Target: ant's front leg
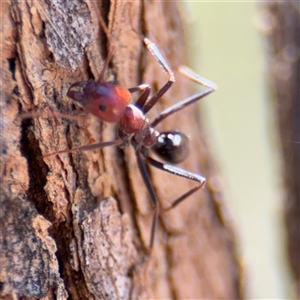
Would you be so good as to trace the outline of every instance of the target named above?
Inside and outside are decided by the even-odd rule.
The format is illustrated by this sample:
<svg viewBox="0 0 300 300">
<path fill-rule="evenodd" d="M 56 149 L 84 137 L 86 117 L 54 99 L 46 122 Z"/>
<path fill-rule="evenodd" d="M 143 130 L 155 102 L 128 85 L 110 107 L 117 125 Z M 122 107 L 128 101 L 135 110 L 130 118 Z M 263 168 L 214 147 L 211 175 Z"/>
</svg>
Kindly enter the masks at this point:
<svg viewBox="0 0 300 300">
<path fill-rule="evenodd" d="M 27 112 L 18 114 L 16 117 L 16 119 L 25 120 L 23 119 L 40 118 L 47 118 L 45 119 L 52 118 L 60 118 L 69 120 L 80 121 L 85 119 L 85 117 L 86 113 L 83 111 L 76 112 L 71 115 L 58 112 L 54 112 L 36 111 L 30 111 L 32 112 Z"/>
<path fill-rule="evenodd" d="M 147 113 L 157 102 L 169 89 L 174 82 L 175 82 L 175 78 L 174 74 L 163 57 L 161 53 L 154 43 L 149 40 L 148 38 L 144 38 L 144 42 L 150 52 L 168 75 L 169 79 L 165 85 L 153 96 L 146 102 L 142 109 L 143 113 Z"/>
<path fill-rule="evenodd" d="M 151 88 L 152 87 L 148 84 L 141 84 L 141 85 L 131 88 L 128 89 L 129 92 L 132 93 L 139 91 L 142 92 L 142 93 L 138 99 L 135 104 L 135 106 L 142 110 L 150 94 Z"/>
</svg>

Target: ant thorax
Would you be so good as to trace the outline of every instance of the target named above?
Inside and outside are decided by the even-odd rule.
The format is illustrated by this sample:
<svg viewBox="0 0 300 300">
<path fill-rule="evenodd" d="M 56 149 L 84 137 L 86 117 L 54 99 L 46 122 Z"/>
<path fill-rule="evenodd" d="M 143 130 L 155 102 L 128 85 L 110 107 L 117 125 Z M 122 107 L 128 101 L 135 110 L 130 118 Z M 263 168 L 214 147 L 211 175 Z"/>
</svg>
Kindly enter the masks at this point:
<svg viewBox="0 0 300 300">
<path fill-rule="evenodd" d="M 153 128 L 149 124 L 149 120 L 144 114 L 137 106 L 131 104 L 125 107 L 124 113 L 120 121 L 120 129 L 124 134 L 128 135 L 132 134 L 132 137 L 137 145 L 149 148 L 153 146 L 157 143 L 159 132 Z"/>
<path fill-rule="evenodd" d="M 137 107 L 131 104 L 126 106 L 120 119 L 120 130 L 127 134 L 133 134 L 138 132 L 142 130 L 149 122 L 146 118 L 142 111 Z"/>
</svg>

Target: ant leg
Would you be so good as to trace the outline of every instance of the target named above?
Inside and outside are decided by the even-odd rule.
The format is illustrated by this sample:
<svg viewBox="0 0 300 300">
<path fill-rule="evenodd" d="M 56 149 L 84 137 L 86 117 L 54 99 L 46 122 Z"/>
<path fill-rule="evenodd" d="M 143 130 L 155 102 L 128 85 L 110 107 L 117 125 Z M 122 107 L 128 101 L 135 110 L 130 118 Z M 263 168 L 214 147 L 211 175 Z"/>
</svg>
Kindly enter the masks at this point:
<svg viewBox="0 0 300 300">
<path fill-rule="evenodd" d="M 213 88 L 211 89 L 215 90 L 217 89 L 217 85 L 214 83 L 200 76 L 193 71 L 193 70 L 186 66 L 182 65 L 177 70 L 183 75 L 196 83 L 200 84 L 206 87 Z"/>
<path fill-rule="evenodd" d="M 77 147 L 70 149 L 61 150 L 56 152 L 50 153 L 43 156 L 45 158 L 56 155 L 60 154 L 69 153 L 77 151 L 87 151 L 95 149 L 107 147 L 112 146 L 117 146 L 122 144 L 123 142 L 122 140 L 118 139 L 118 140 L 106 142 L 103 142 Z"/>
<path fill-rule="evenodd" d="M 16 116 L 16 119 L 21 119 L 21 120 L 33 118 L 47 118 L 51 117 L 56 118 L 61 118 L 70 120 L 79 121 L 79 119 L 84 117 L 85 116 L 85 112 L 75 113 L 77 114 L 71 115 L 65 114 L 57 112 L 43 112 L 33 111 L 31 112 L 21 113 Z"/>
<path fill-rule="evenodd" d="M 157 161 L 148 156 L 147 155 L 146 159 L 149 164 L 154 167 L 163 171 L 188 179 L 195 181 L 199 184 L 198 185 L 182 195 L 173 201 L 172 200 L 171 206 L 167 208 L 162 211 L 163 213 L 172 209 L 198 190 L 199 189 L 205 185 L 206 179 L 200 175 L 190 172 L 187 171 L 180 168 Z"/>
<path fill-rule="evenodd" d="M 143 108 L 150 94 L 151 86 L 147 84 L 142 84 L 136 87 L 130 88 L 127 90 L 131 93 L 138 91 L 141 91 L 142 93 L 138 99 L 135 104 L 135 106 L 141 109 Z"/>
<path fill-rule="evenodd" d="M 128 88 L 128 90 L 130 93 L 134 93 L 135 92 L 140 91 L 144 93 L 152 88 L 151 87 L 151 86 L 147 84 L 143 84 L 130 88 Z"/>
<path fill-rule="evenodd" d="M 138 165 L 140 171 L 152 200 L 153 212 L 153 218 L 151 228 L 150 242 L 149 243 L 148 254 L 150 257 L 153 248 L 155 233 L 155 229 L 158 221 L 159 209 L 159 203 L 157 197 L 150 179 L 149 172 L 148 172 L 146 164 L 139 151 L 137 149 L 136 153 Z"/>
<path fill-rule="evenodd" d="M 158 62 L 163 68 L 166 73 L 168 74 L 169 78 L 169 79 L 165 85 L 147 102 L 143 105 L 142 110 L 146 114 L 168 90 L 175 81 L 175 77 L 174 74 L 170 68 L 160 52 L 154 43 L 149 40 L 148 38 L 144 38 L 144 42 L 150 52 Z"/>
<path fill-rule="evenodd" d="M 162 112 L 151 122 L 150 127 L 154 127 L 167 117 L 192 104 L 198 101 L 203 98 L 217 89 L 217 86 L 213 83 L 204 78 L 201 77 L 195 73 L 190 69 L 184 66 L 179 67 L 179 72 L 193 81 L 206 87 L 206 89 L 179 102 L 166 109 Z"/>
</svg>

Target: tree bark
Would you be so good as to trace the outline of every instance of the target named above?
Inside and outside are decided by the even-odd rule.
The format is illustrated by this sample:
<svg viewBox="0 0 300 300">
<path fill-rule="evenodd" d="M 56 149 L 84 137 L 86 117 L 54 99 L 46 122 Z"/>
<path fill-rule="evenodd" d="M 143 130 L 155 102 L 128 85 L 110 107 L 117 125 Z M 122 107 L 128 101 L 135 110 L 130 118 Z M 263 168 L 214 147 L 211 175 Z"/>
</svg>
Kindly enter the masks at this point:
<svg viewBox="0 0 300 300">
<path fill-rule="evenodd" d="M 151 257 L 147 255 L 152 217 L 151 200 L 138 170 L 134 150 L 130 147 L 120 149 L 113 147 L 83 152 L 75 152 L 44 157 L 46 154 L 83 145 L 116 139 L 116 125 L 104 123 L 89 115 L 82 119 L 78 115 L 81 109 L 65 95 L 72 83 L 98 78 L 108 51 L 107 39 L 100 27 L 94 5 L 85 0 L 59 1 L 14 1 L 2 3 L 1 19 L 3 23 L 1 50 L 2 91 L 1 100 L 1 232 L 1 295 L 7 299 L 21 297 L 51 299 L 55 297 L 59 299 L 135 299 L 148 298 L 189 299 L 193 298 L 242 299 L 241 271 L 236 252 L 234 235 L 231 223 L 223 203 L 224 196 L 219 176 L 206 142 L 207 137 L 201 126 L 201 119 L 195 107 L 187 108 L 166 120 L 159 129 L 179 130 L 191 136 L 190 157 L 179 166 L 195 173 L 202 173 L 208 180 L 207 185 L 174 209 L 160 216 Z M 149 113 L 150 119 L 164 109 L 192 94 L 188 80 L 178 74 L 177 67 L 185 61 L 182 24 L 175 2 L 127 2 L 114 0 L 96 4 L 107 23 L 115 46 L 113 58 L 104 80 L 115 80 L 125 87 L 132 87 L 142 83 L 151 84 L 154 93 L 167 81 L 167 77 L 143 44 L 142 39 L 135 31 L 155 42 L 175 73 L 176 83 Z M 194 183 L 149 167 L 152 182 L 163 207 L 184 192 L 194 187 Z M 59 113 L 75 116 L 74 120 L 59 118 Z M 30 111 L 32 118 L 24 119 L 19 116 Z"/>
<path fill-rule="evenodd" d="M 268 40 L 269 44 L 269 62 L 270 78 L 276 112 L 279 135 L 279 140 L 281 147 L 282 162 L 281 166 L 282 170 L 282 178 L 284 190 L 283 198 L 285 219 L 287 228 L 287 246 L 291 267 L 295 277 L 295 288 L 298 298 L 300 297 L 300 193 L 300 88 L 299 84 L 300 76 L 300 6 L 299 2 L 280 2 L 276 1 L 263 5 L 266 14 Z"/>
</svg>

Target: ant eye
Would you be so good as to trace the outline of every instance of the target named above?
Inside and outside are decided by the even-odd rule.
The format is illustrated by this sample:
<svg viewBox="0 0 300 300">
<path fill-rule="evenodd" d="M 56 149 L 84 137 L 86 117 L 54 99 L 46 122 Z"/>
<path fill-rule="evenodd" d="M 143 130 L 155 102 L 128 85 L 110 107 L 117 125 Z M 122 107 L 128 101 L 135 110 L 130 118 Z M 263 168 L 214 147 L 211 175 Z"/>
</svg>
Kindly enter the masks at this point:
<svg viewBox="0 0 300 300">
<path fill-rule="evenodd" d="M 103 105 L 99 105 L 99 110 L 104 112 L 105 111 L 107 110 L 107 106 Z"/>
</svg>

